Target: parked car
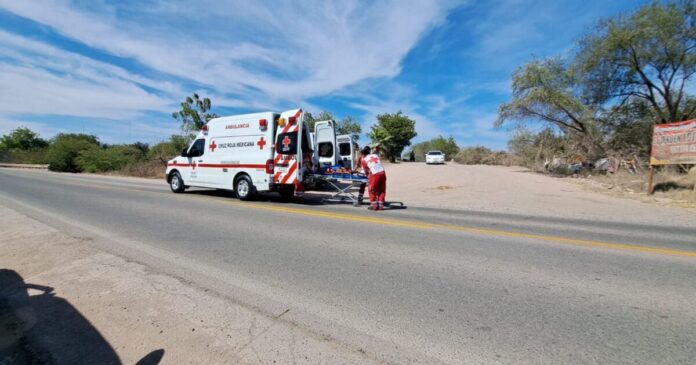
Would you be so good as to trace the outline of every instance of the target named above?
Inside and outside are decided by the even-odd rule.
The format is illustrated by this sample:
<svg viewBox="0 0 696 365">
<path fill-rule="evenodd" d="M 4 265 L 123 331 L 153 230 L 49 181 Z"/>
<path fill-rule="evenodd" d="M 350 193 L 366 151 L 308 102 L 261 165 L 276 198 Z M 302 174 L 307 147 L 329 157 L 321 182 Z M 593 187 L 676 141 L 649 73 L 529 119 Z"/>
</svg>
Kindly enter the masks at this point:
<svg viewBox="0 0 696 365">
<path fill-rule="evenodd" d="M 445 155 L 440 151 L 435 151 L 428 151 L 426 154 L 425 158 L 426 164 L 444 164 L 445 162 Z"/>
</svg>

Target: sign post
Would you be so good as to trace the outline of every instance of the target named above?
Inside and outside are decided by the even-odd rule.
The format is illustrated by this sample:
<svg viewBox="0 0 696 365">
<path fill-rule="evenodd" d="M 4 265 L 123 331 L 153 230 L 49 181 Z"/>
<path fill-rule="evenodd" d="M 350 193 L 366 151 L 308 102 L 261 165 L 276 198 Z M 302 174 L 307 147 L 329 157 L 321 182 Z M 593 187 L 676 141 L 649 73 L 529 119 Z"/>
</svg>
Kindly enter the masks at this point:
<svg viewBox="0 0 696 365">
<path fill-rule="evenodd" d="M 655 167 L 660 165 L 683 164 L 696 164 L 696 119 L 681 122 L 665 124 L 659 124 L 654 126 L 650 161 L 650 173 L 648 181 L 647 193 L 652 195 L 653 189 L 653 183 Z"/>
</svg>

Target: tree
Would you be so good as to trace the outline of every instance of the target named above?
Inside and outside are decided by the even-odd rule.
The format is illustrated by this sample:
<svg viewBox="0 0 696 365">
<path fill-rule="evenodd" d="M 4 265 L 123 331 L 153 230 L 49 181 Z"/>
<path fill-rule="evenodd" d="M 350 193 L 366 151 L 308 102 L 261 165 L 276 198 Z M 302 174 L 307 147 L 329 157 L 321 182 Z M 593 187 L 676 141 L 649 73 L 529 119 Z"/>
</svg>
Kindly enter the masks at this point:
<svg viewBox="0 0 696 365">
<path fill-rule="evenodd" d="M 192 96 L 186 98 L 184 102 L 180 103 L 181 108 L 179 111 L 172 113 L 172 117 L 181 123 L 181 127 L 184 132 L 188 134 L 200 130 L 206 122 L 214 118 L 218 117 L 215 113 L 208 113 L 211 108 L 211 102 L 209 98 L 203 98 L 201 99 L 197 93 L 193 93 Z"/>
<path fill-rule="evenodd" d="M 409 118 L 400 111 L 393 114 L 385 113 L 377 116 L 377 124 L 372 126 L 369 135 L 373 142 L 380 144 L 386 156 L 393 162 L 400 156 L 404 149 L 412 143 L 410 142 L 417 134 L 415 130 L 415 121 Z"/>
<path fill-rule="evenodd" d="M 39 137 L 39 134 L 34 132 L 27 128 L 21 127 L 13 130 L 8 134 L 0 137 L 0 150 L 10 151 L 11 150 L 26 150 L 43 148 L 49 145 L 47 141 Z"/>
<path fill-rule="evenodd" d="M 581 92 L 574 74 L 560 59 L 556 58 L 541 60 L 535 60 L 517 69 L 512 75 L 512 101 L 501 105 L 498 110 L 498 117 L 495 124 L 498 128 L 510 120 L 524 121 L 531 120 L 539 120 L 549 123 L 566 132 L 587 133 L 595 112 L 592 107 L 578 96 Z"/>
<path fill-rule="evenodd" d="M 333 120 L 334 120 L 334 117 L 332 113 L 327 111 L 321 111 L 315 118 L 311 112 L 305 112 L 304 115 L 304 121 L 306 122 L 309 129 L 312 133 L 314 131 L 315 123 L 320 121 Z"/>
<path fill-rule="evenodd" d="M 353 133 L 360 134 L 362 131 L 361 125 L 351 116 L 346 116 L 345 118 L 337 122 L 337 134 L 349 134 Z"/>
<path fill-rule="evenodd" d="M 512 101 L 501 105 L 498 110 L 498 117 L 494 126 L 499 127 L 512 120 L 517 121 L 519 126 L 523 126 L 526 121 L 541 121 L 560 131 L 578 147 L 580 153 L 591 158 L 597 157 L 604 154 L 602 135 L 599 130 L 599 122 L 602 111 L 601 106 L 594 104 L 585 96 L 583 85 L 579 81 L 574 69 L 568 67 L 564 62 L 557 58 L 552 58 L 543 60 L 535 60 L 519 68 L 513 73 L 512 92 Z"/>
<path fill-rule="evenodd" d="M 685 120 L 696 116 L 696 101 L 686 92 L 689 81 L 693 79 L 696 67 L 696 4 L 692 1 L 666 3 L 654 2 L 639 9 L 631 15 L 622 15 L 601 22 L 594 32 L 590 33 L 581 40 L 577 60 L 578 67 L 582 72 L 587 94 L 596 103 L 614 102 L 622 105 L 644 101 L 651 107 L 659 123 L 664 123 Z"/>
<path fill-rule="evenodd" d="M 362 131 L 360 124 L 351 116 L 347 116 L 343 119 L 339 121 L 336 121 L 332 113 L 327 111 L 321 111 L 316 117 L 310 112 L 304 112 L 304 120 L 307 124 L 310 131 L 314 131 L 314 127 L 316 122 L 320 121 L 333 120 L 336 122 L 336 133 L 339 134 L 361 133 Z"/>
<path fill-rule="evenodd" d="M 100 146 L 98 139 L 94 135 L 80 134 L 69 134 L 61 133 L 52 139 L 47 152 L 47 160 L 49 164 L 49 169 L 53 171 L 72 172 L 82 172 L 76 161 L 81 152 Z"/>
</svg>

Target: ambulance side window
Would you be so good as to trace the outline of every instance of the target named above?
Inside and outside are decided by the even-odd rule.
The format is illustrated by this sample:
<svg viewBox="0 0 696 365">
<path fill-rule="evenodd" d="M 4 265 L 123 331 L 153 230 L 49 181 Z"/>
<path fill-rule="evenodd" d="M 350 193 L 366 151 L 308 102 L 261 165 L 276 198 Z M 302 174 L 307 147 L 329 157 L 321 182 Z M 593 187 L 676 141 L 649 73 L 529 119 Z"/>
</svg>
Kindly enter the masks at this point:
<svg viewBox="0 0 696 365">
<path fill-rule="evenodd" d="M 330 142 L 321 142 L 323 143 L 319 143 L 318 148 L 320 157 L 332 157 L 334 153 L 333 152 L 333 144 Z"/>
<path fill-rule="evenodd" d="M 205 147 L 205 139 L 198 139 L 193 143 L 189 152 L 189 157 L 198 157 L 203 155 Z"/>
<path fill-rule="evenodd" d="M 351 147 L 350 143 L 346 142 L 347 143 L 340 143 L 339 146 L 339 154 L 342 156 L 350 156 L 351 154 Z"/>
</svg>

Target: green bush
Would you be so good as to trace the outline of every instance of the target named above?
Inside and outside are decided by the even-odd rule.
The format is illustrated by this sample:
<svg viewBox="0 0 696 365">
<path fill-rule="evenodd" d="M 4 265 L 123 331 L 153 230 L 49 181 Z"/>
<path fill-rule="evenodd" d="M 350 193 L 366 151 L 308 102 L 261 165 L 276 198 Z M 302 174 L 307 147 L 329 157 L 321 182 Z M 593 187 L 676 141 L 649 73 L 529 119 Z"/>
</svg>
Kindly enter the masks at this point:
<svg viewBox="0 0 696 365">
<path fill-rule="evenodd" d="M 147 156 L 149 160 L 156 161 L 166 165 L 167 161 L 181 154 L 182 149 L 188 146 L 189 142 L 187 137 L 179 135 L 172 135 L 168 141 L 162 142 L 157 144 L 150 149 Z"/>
<path fill-rule="evenodd" d="M 0 162 L 27 164 L 41 164 L 45 163 L 46 157 L 46 148 L 49 143 L 45 140 L 40 138 L 38 134 L 27 128 L 18 128 L 13 130 L 8 134 L 0 137 Z"/>
<path fill-rule="evenodd" d="M 26 150 L 14 149 L 8 152 L 8 162 L 12 163 L 27 164 L 45 164 L 46 160 L 47 148 L 31 148 L 33 149 Z"/>
<path fill-rule="evenodd" d="M 99 148 L 99 143 L 96 136 L 84 134 L 71 134 L 61 133 L 52 139 L 46 154 L 46 160 L 49 165 L 49 169 L 53 171 L 70 172 L 82 172 L 77 164 L 76 160 L 79 156 L 81 152 L 95 148 Z"/>
<path fill-rule="evenodd" d="M 76 165 L 80 171 L 87 172 L 102 172 L 118 170 L 130 165 L 137 163 L 145 158 L 144 150 L 138 145 L 115 145 L 102 147 L 94 146 L 81 151 L 75 160 Z"/>
</svg>

